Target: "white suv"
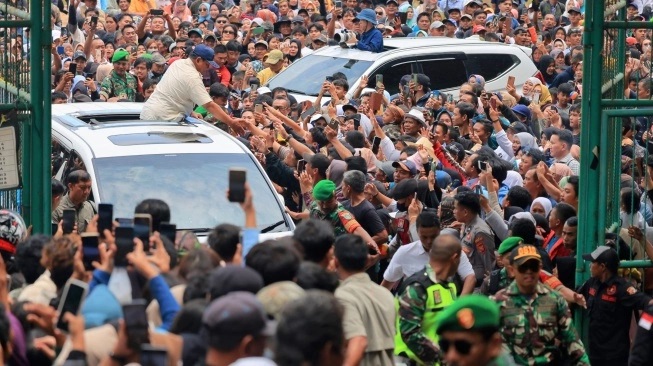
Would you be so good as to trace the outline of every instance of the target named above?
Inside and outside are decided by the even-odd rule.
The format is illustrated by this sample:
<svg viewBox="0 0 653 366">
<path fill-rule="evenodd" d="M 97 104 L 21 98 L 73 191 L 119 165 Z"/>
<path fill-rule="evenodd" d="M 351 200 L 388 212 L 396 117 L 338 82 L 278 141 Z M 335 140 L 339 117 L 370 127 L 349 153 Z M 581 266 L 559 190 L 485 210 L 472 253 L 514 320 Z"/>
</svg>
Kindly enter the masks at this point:
<svg viewBox="0 0 653 366">
<path fill-rule="evenodd" d="M 89 199 L 95 203 L 105 202 L 114 204 L 114 217 L 132 218 L 136 203 L 148 198 L 159 198 L 171 207 L 171 222 L 177 225 L 178 230 L 192 230 L 204 241 L 208 231 L 219 223 L 244 224 L 244 215 L 238 204 L 227 201 L 228 172 L 231 167 L 246 168 L 247 180 L 253 193 L 258 228 L 262 231 L 261 240 L 288 235 L 294 230 L 294 224 L 284 211 L 284 205 L 269 179 L 253 154 L 236 139 L 216 127 L 203 122 L 189 123 L 140 121 L 139 116 L 143 104 L 136 103 L 75 103 L 52 106 L 52 121 L 53 159 L 57 178 L 63 182 L 73 167 L 82 164 L 92 177 L 92 193 Z"/>
<path fill-rule="evenodd" d="M 284 87 L 300 102 L 315 99 L 326 77 L 340 71 L 346 75 L 351 90 L 355 90 L 359 83 L 362 75 L 369 75 L 368 87 L 374 88 L 377 74 L 383 75 L 384 86 L 391 95 L 399 92 L 399 81 L 402 76 L 421 72 L 430 78 L 432 90 L 437 90 L 457 97 L 460 85 L 467 81 L 470 75 L 475 74 L 483 76 L 486 81 L 485 90 L 491 92 L 504 90 L 509 76 L 516 76 L 515 85 L 519 91 L 522 85 L 528 78 L 536 75 L 538 71 L 530 57 L 531 49 L 524 47 L 471 39 L 458 39 L 443 37 L 426 37 L 422 38 L 398 38 L 384 39 L 384 52 L 375 53 L 353 49 L 345 49 L 338 46 L 326 47 L 299 59 L 271 80 L 268 85 L 270 89 L 277 87 Z"/>
</svg>

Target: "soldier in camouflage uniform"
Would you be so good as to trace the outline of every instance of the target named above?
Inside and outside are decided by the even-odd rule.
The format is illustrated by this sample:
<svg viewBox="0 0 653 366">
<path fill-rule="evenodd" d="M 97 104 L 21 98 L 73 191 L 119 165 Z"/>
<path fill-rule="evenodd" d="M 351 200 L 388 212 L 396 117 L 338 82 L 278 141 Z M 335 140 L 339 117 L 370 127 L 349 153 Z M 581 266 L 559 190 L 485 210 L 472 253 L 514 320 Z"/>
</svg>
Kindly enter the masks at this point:
<svg viewBox="0 0 653 366">
<path fill-rule="evenodd" d="M 439 337 L 439 345 L 442 352 L 442 357 L 448 365 L 465 366 L 511 366 L 515 364 L 510 354 L 502 350 L 502 341 L 499 332 L 500 318 L 497 304 L 485 296 L 474 294 L 462 297 L 440 313 L 437 319 L 437 333 Z"/>
<path fill-rule="evenodd" d="M 100 98 L 106 101 L 112 98 L 116 98 L 119 100 L 127 100 L 133 102 L 135 101 L 137 86 L 137 81 L 135 77 L 128 72 L 129 68 L 129 52 L 123 49 L 118 49 L 113 53 L 112 61 L 114 68 L 109 75 L 102 81 L 101 85 Z"/>
<path fill-rule="evenodd" d="M 361 236 L 368 246 L 378 249 L 374 241 L 371 237 L 362 227 L 350 212 L 345 209 L 337 200 L 335 196 L 336 184 L 330 180 L 322 180 L 313 187 L 312 195 L 314 199 L 309 205 L 310 217 L 330 222 L 334 229 L 334 233 L 336 237 L 349 233 Z"/>
<path fill-rule="evenodd" d="M 461 248 L 460 240 L 454 235 L 440 235 L 434 241 L 429 253 L 429 261 L 424 270 L 418 272 L 406 279 L 398 292 L 398 302 L 397 333 L 395 339 L 395 354 L 407 365 L 432 365 L 439 362 L 441 358 L 436 331 L 436 317 L 439 311 L 445 309 L 452 304 L 456 297 L 456 287 L 453 283 L 448 281 L 456 272 L 460 260 Z"/>
<path fill-rule="evenodd" d="M 533 245 L 520 245 L 511 252 L 508 272 L 516 279 L 507 288 L 498 292 L 495 298 L 500 307 L 501 331 L 505 349 L 510 350 L 517 363 L 523 365 L 589 365 L 589 359 L 572 323 L 571 313 L 567 304 L 562 296 L 540 282 L 541 257 Z"/>
</svg>

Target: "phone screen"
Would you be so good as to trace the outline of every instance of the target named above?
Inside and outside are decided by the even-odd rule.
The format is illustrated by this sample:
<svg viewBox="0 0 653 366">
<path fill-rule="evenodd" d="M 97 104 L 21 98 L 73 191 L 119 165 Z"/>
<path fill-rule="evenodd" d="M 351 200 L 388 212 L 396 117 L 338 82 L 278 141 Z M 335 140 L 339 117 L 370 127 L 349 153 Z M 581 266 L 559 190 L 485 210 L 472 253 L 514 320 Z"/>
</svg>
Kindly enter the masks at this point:
<svg viewBox="0 0 653 366">
<path fill-rule="evenodd" d="M 63 320 L 64 314 L 68 312 L 72 314 L 77 315 L 79 311 L 88 287 L 86 283 L 76 280 L 70 279 L 65 285 L 61 302 L 58 309 L 59 317 L 57 321 L 56 327 L 66 332 L 68 331 L 68 324 Z"/>
<path fill-rule="evenodd" d="M 381 74 L 377 74 L 376 77 L 376 84 L 377 88 L 379 88 L 383 86 L 383 75 Z"/>
<path fill-rule="evenodd" d="M 229 202 L 244 202 L 245 198 L 245 190 L 246 174 L 246 170 L 242 169 L 230 169 L 229 174 Z"/>
<path fill-rule="evenodd" d="M 478 169 L 482 171 L 485 171 L 487 167 L 487 162 L 483 161 L 480 161 L 479 159 L 478 164 Z"/>
<path fill-rule="evenodd" d="M 490 99 L 490 105 L 492 109 L 496 109 L 497 107 L 496 100 L 492 99 Z"/>
<path fill-rule="evenodd" d="M 92 271 L 94 268 L 92 264 L 93 261 L 100 262 L 99 245 L 99 236 L 95 233 L 82 233 L 81 237 L 82 241 L 83 260 L 84 266 L 87 271 Z"/>
<path fill-rule="evenodd" d="M 151 215 L 147 214 L 136 214 L 134 218 L 134 223 L 133 227 L 134 233 L 134 237 L 138 238 L 142 241 L 143 245 L 143 250 L 148 253 L 150 245 L 149 240 L 151 233 Z"/>
<path fill-rule="evenodd" d="M 327 123 L 330 128 L 337 132 L 339 131 L 339 123 L 337 119 L 334 119 Z"/>
<path fill-rule="evenodd" d="M 51 234 L 54 235 L 58 230 L 58 224 L 56 223 L 51 223 Z"/>
<path fill-rule="evenodd" d="M 168 357 L 167 350 L 164 348 L 155 347 L 148 344 L 142 344 L 140 352 L 140 366 L 153 366 L 168 365 Z"/>
<path fill-rule="evenodd" d="M 175 243 L 176 239 L 176 232 L 177 228 L 175 224 L 167 223 L 168 222 L 165 222 L 161 223 L 159 228 L 159 232 L 161 236 L 166 237 L 173 243 Z"/>
<path fill-rule="evenodd" d="M 113 204 L 100 203 L 98 206 L 98 230 L 101 236 L 103 234 L 105 229 L 111 231 L 113 227 Z"/>
<path fill-rule="evenodd" d="M 476 194 L 481 195 L 483 194 L 483 190 L 480 184 L 473 187 L 476 189 L 474 189 Z"/>
<path fill-rule="evenodd" d="M 379 137 L 375 136 L 373 140 L 372 151 L 375 155 L 376 154 L 378 153 L 381 141 L 381 140 Z"/>
<path fill-rule="evenodd" d="M 69 66 L 69 72 L 75 74 L 77 73 L 77 64 L 75 63 L 70 63 Z"/>
<path fill-rule="evenodd" d="M 515 81 L 515 77 L 513 76 L 509 76 L 508 79 L 508 84 L 512 86 L 512 87 L 516 86 L 514 85 Z"/>
<path fill-rule="evenodd" d="M 65 50 L 64 51 L 64 46 L 57 46 L 57 54 L 62 55 L 64 54 Z"/>
<path fill-rule="evenodd" d="M 149 343 L 148 322 L 146 311 L 146 302 L 141 299 L 132 300 L 132 303 L 123 305 L 122 307 L 123 313 L 123 317 L 128 336 L 128 346 L 132 349 L 140 349 L 140 345 Z"/>
<path fill-rule="evenodd" d="M 298 161 L 297 168 L 297 172 L 301 174 L 305 169 L 306 165 L 306 161 L 303 159 L 302 159 Z"/>
<path fill-rule="evenodd" d="M 68 234 L 72 233 L 74 229 L 76 212 L 72 209 L 65 209 L 63 212 L 63 218 L 62 216 L 63 222 L 62 226 L 63 232 L 64 234 Z"/>
<path fill-rule="evenodd" d="M 405 84 L 403 92 L 405 98 L 409 98 L 410 96 L 410 88 L 407 84 L 406 86 Z"/>
<path fill-rule="evenodd" d="M 540 93 L 535 93 L 533 94 L 533 98 L 532 102 L 536 104 L 539 104 L 540 100 Z"/>
<path fill-rule="evenodd" d="M 125 226 L 129 227 L 133 226 L 133 219 L 129 218 L 116 218 L 115 221 L 121 226 Z"/>
<path fill-rule="evenodd" d="M 250 92 L 256 92 L 257 90 L 259 85 L 257 84 L 250 84 Z"/>
<path fill-rule="evenodd" d="M 360 120 L 358 119 L 354 119 L 354 130 L 356 130 L 357 131 L 360 126 Z"/>
<path fill-rule="evenodd" d="M 134 227 L 126 227 L 120 226 L 115 229 L 115 242 L 117 249 L 114 259 L 114 265 L 118 267 L 126 267 L 128 263 L 126 256 L 129 253 L 133 251 L 134 245 L 133 241 L 134 237 Z"/>
</svg>

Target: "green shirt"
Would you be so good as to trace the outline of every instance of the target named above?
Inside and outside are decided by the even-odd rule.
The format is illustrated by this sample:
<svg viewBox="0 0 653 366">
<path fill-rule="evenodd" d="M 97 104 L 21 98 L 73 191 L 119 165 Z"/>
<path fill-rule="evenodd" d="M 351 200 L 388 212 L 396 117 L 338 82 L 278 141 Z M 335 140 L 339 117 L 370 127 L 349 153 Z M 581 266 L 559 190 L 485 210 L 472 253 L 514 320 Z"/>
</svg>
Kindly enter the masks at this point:
<svg viewBox="0 0 653 366">
<path fill-rule="evenodd" d="M 135 101 L 137 86 L 137 79 L 132 75 L 126 72 L 124 78 L 118 75 L 114 69 L 106 78 L 102 81 L 100 95 L 107 99 L 115 97 L 119 99 L 125 99 L 133 102 Z"/>
<path fill-rule="evenodd" d="M 335 237 L 345 234 L 354 232 L 360 225 L 351 213 L 348 211 L 339 203 L 336 209 L 328 214 L 326 214 L 320 210 L 315 200 L 311 203 L 309 211 L 311 218 L 323 220 L 330 222 L 334 229 Z"/>
<path fill-rule="evenodd" d="M 522 365 L 547 365 L 556 363 L 562 360 L 571 360 L 570 365 L 589 365 L 589 359 L 573 325 L 571 313 L 567 303 L 562 296 L 547 286 L 538 282 L 535 294 L 531 297 L 524 296 L 519 291 L 515 280 L 507 288 L 497 293 L 495 298 L 500 307 L 500 326 L 505 350 L 510 351 L 516 362 Z"/>
</svg>

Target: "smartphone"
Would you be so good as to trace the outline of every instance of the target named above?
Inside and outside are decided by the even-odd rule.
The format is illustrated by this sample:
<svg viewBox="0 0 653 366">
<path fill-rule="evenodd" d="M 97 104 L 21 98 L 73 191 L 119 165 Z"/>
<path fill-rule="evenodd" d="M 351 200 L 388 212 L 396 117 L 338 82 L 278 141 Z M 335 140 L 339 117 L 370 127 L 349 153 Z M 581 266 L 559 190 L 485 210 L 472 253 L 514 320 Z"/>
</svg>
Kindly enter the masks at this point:
<svg viewBox="0 0 653 366">
<path fill-rule="evenodd" d="M 128 263 L 126 255 L 134 250 L 134 227 L 120 226 L 115 228 L 115 242 L 117 249 L 114 259 L 114 265 L 117 267 L 126 267 Z"/>
<path fill-rule="evenodd" d="M 174 244 L 176 240 L 176 231 L 177 229 L 176 224 L 172 224 L 167 222 L 164 222 L 160 224 L 159 228 L 159 232 L 160 236 L 165 237 L 166 237 Z"/>
<path fill-rule="evenodd" d="M 315 113 L 316 110 L 315 107 L 310 107 L 300 115 L 301 119 L 305 119 L 311 116 Z"/>
<path fill-rule="evenodd" d="M 425 175 L 428 176 L 431 170 L 431 159 L 423 164 L 424 172 L 425 170 Z"/>
<path fill-rule="evenodd" d="M 306 166 L 306 162 L 304 159 L 300 159 L 302 160 L 299 160 L 297 166 L 297 170 L 298 174 L 301 174 L 304 170 L 305 172 Z"/>
<path fill-rule="evenodd" d="M 477 164 L 478 169 L 481 171 L 485 171 L 487 168 L 487 163 L 488 162 L 479 160 Z"/>
<path fill-rule="evenodd" d="M 146 308 L 147 304 L 145 300 L 141 299 L 135 299 L 129 304 L 125 304 L 122 306 L 123 318 L 128 337 L 127 343 L 129 348 L 135 350 L 139 350 L 142 344 L 149 344 L 149 325 L 146 312 Z"/>
<path fill-rule="evenodd" d="M 474 187 L 474 192 L 479 195 L 482 195 L 483 194 L 483 190 L 481 185 L 479 184 Z"/>
<path fill-rule="evenodd" d="M 419 84 L 418 83 L 418 74 L 414 73 L 413 75 L 412 73 L 412 80 L 415 85 Z"/>
<path fill-rule="evenodd" d="M 77 72 L 77 64 L 75 63 L 70 63 L 69 66 L 69 70 L 67 70 L 71 73 L 76 74 Z"/>
<path fill-rule="evenodd" d="M 92 271 L 94 268 L 92 264 L 93 261 L 100 262 L 99 247 L 99 235 L 96 233 L 82 233 L 81 236 L 82 244 L 83 260 L 84 266 L 87 271 Z"/>
<path fill-rule="evenodd" d="M 58 230 L 58 224 L 56 223 L 51 223 L 51 234 L 54 235 Z"/>
<path fill-rule="evenodd" d="M 61 300 L 59 304 L 58 311 L 59 316 L 56 325 L 57 328 L 65 332 L 68 332 L 68 324 L 63 319 L 65 313 L 70 313 L 74 315 L 78 314 L 88 289 L 88 285 L 84 282 L 74 279 L 69 279 L 64 287 Z"/>
<path fill-rule="evenodd" d="M 515 77 L 513 76 L 508 76 L 508 85 L 512 86 L 513 88 L 515 85 Z"/>
<path fill-rule="evenodd" d="M 98 22 L 98 16 L 92 16 L 90 22 L 96 26 L 97 26 Z"/>
<path fill-rule="evenodd" d="M 246 173 L 245 169 L 236 168 L 232 168 L 229 172 L 229 202 L 238 202 L 242 203 L 245 199 L 245 191 Z"/>
<path fill-rule="evenodd" d="M 405 85 L 404 88 L 403 92 L 405 100 L 406 99 L 410 98 L 410 89 L 409 85 Z"/>
<path fill-rule="evenodd" d="M 256 104 L 255 107 L 255 113 L 263 113 L 263 105 L 261 104 Z"/>
<path fill-rule="evenodd" d="M 339 131 L 339 124 L 338 120 L 334 118 L 334 119 L 330 120 L 332 121 L 327 122 L 327 125 L 332 129 L 337 132 Z"/>
<path fill-rule="evenodd" d="M 74 209 L 65 209 L 63 212 L 63 225 L 62 223 L 63 234 L 69 234 L 73 232 L 76 219 L 75 220 L 76 212 Z"/>
<path fill-rule="evenodd" d="M 113 204 L 101 203 L 98 206 L 98 231 L 102 237 L 105 229 L 111 231 L 113 228 Z"/>
<path fill-rule="evenodd" d="M 156 16 L 162 16 L 164 13 L 165 12 L 161 9 L 151 9 L 150 12 L 151 15 Z"/>
<path fill-rule="evenodd" d="M 116 218 L 115 221 L 121 226 L 125 226 L 129 227 L 133 226 L 133 219 L 129 218 Z"/>
<path fill-rule="evenodd" d="M 253 83 L 251 84 L 250 85 L 250 93 L 252 92 L 256 92 L 259 86 L 258 84 Z"/>
<path fill-rule="evenodd" d="M 451 104 L 452 102 L 453 104 L 453 95 L 449 94 L 447 97 L 447 102 Z"/>
<path fill-rule="evenodd" d="M 533 96 L 532 102 L 536 104 L 539 104 L 540 102 L 540 93 L 534 93 Z"/>
<path fill-rule="evenodd" d="M 331 76 L 326 76 L 325 80 L 330 83 L 332 83 L 334 80 L 335 79 Z"/>
<path fill-rule="evenodd" d="M 342 1 L 335 1 L 335 8 L 342 8 Z"/>
<path fill-rule="evenodd" d="M 65 51 L 64 48 L 64 46 L 57 46 L 57 54 L 59 55 L 63 55 Z"/>
<path fill-rule="evenodd" d="M 358 131 L 358 129 L 360 126 L 360 119 L 356 118 L 354 120 L 354 130 Z"/>
<path fill-rule="evenodd" d="M 134 237 L 138 238 L 142 241 L 143 245 L 143 250 L 149 253 L 150 245 L 149 239 L 152 234 L 152 218 L 150 214 L 135 214 L 133 227 L 134 233 Z"/>
<path fill-rule="evenodd" d="M 377 135 L 373 138 L 372 151 L 375 155 L 378 154 L 379 149 L 381 141 L 381 137 L 380 139 Z"/>
<path fill-rule="evenodd" d="M 495 99 L 491 99 L 489 100 L 490 104 L 490 105 L 492 109 L 496 109 L 497 107 L 496 101 Z"/>
<path fill-rule="evenodd" d="M 166 348 L 153 346 L 150 344 L 142 344 L 140 348 L 140 362 L 139 362 L 141 366 L 164 366 L 168 364 L 168 356 Z"/>
</svg>

